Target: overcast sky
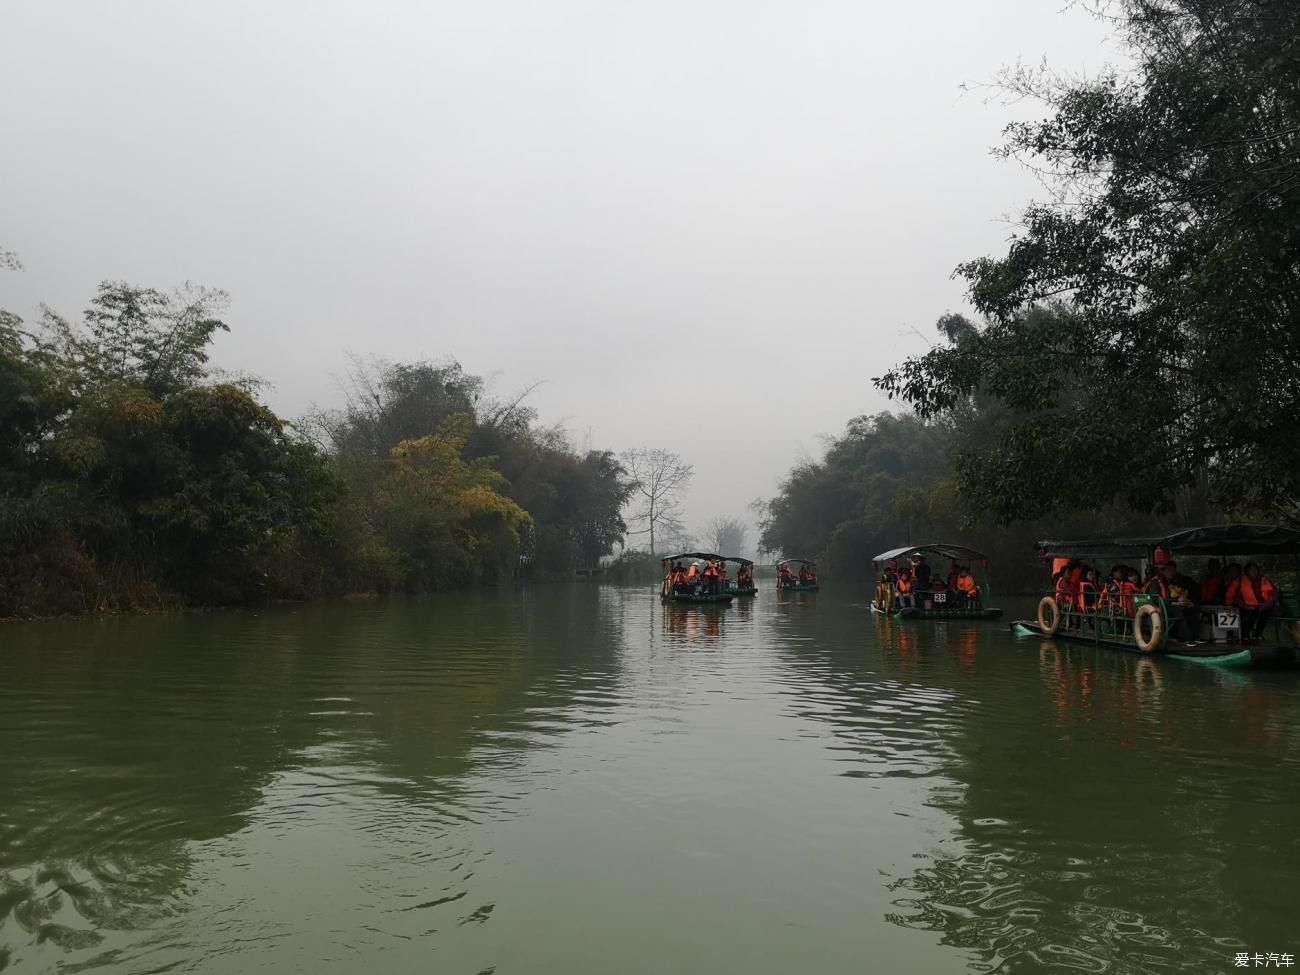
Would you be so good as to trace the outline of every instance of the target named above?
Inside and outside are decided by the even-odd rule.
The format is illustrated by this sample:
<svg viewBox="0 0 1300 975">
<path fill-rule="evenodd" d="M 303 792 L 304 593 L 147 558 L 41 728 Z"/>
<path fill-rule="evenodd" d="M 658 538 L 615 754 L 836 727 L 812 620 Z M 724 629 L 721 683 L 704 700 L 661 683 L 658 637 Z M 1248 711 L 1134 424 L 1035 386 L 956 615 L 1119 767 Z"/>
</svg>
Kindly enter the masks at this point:
<svg viewBox="0 0 1300 975">
<path fill-rule="evenodd" d="M 348 353 L 458 359 L 504 394 L 543 380 L 531 401 L 546 422 L 564 422 L 578 445 L 670 447 L 697 467 L 686 518 L 691 528 L 774 492 L 783 473 L 853 415 L 886 407 L 869 380 L 905 353 L 922 350 L 939 314 L 965 308 L 954 264 L 1001 249 L 1011 229 L 1003 220 L 1039 191 L 1030 175 L 989 155 L 1008 119 L 1039 113 L 959 90 L 1020 59 L 1093 72 L 1121 55 L 1100 24 L 1060 0 L 410 0 L 79 0 L 1 0 L 0 18 L 0 246 L 18 252 L 27 270 L 0 276 L 0 306 L 28 316 L 40 301 L 77 315 L 102 278 L 169 288 L 187 280 L 229 290 L 231 333 L 218 338 L 216 364 L 267 378 L 269 403 L 287 417 L 335 400 L 333 380 Z"/>
</svg>

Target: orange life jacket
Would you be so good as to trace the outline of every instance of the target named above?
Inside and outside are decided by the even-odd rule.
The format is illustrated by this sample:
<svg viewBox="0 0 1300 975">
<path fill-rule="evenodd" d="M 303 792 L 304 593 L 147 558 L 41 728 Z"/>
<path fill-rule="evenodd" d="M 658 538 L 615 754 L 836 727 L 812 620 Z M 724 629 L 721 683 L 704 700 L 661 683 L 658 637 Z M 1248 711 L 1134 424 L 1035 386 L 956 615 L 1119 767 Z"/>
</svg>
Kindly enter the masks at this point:
<svg viewBox="0 0 1300 975">
<path fill-rule="evenodd" d="M 696 577 L 698 572 L 698 568 L 696 564 L 692 562 L 687 572 L 687 577 L 688 581 L 694 580 Z"/>
<path fill-rule="evenodd" d="M 1235 606 L 1239 595 L 1241 578 L 1240 577 L 1228 583 L 1224 593 L 1223 604 L 1230 606 Z"/>
<path fill-rule="evenodd" d="M 957 588 L 961 591 L 967 594 L 973 594 L 977 591 L 978 587 L 972 575 L 968 573 L 963 573 L 958 576 L 957 581 Z"/>
<path fill-rule="evenodd" d="M 1063 574 L 1059 578 L 1056 585 L 1056 598 L 1058 605 L 1064 608 L 1073 608 L 1076 604 L 1075 594 L 1076 590 L 1076 585 L 1070 574 Z"/>
<path fill-rule="evenodd" d="M 912 590 L 912 584 L 910 580 L 906 578 L 900 577 L 897 581 L 897 591 L 902 594 L 909 594 Z"/>
<path fill-rule="evenodd" d="M 1098 590 L 1095 584 L 1088 580 L 1082 580 L 1079 584 L 1079 591 L 1078 600 L 1080 608 L 1086 611 L 1091 611 L 1096 608 L 1098 600 Z"/>
<path fill-rule="evenodd" d="M 1240 581 L 1240 587 L 1239 596 L 1242 606 L 1247 609 L 1257 609 L 1271 605 L 1276 591 L 1272 582 L 1265 576 L 1261 575 L 1258 580 L 1252 580 L 1249 576 L 1243 575 Z"/>
</svg>

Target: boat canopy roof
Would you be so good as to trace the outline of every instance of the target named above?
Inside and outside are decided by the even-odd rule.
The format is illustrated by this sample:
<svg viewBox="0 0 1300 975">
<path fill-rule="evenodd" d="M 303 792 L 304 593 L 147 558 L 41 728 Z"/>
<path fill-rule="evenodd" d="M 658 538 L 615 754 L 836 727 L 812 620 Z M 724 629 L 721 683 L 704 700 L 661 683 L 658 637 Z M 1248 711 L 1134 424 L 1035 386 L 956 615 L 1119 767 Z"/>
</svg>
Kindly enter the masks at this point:
<svg viewBox="0 0 1300 975">
<path fill-rule="evenodd" d="M 672 562 L 685 559 L 711 561 L 735 561 L 715 553 L 699 552 L 690 552 L 663 557 L 661 562 Z"/>
<path fill-rule="evenodd" d="M 1145 557 L 1158 546 L 1176 555 L 1193 556 L 1239 556 L 1281 554 L 1300 554 L 1300 532 L 1292 529 L 1267 525 L 1232 524 L 1187 529 L 1161 536 L 1080 540 L 1042 540 L 1038 545 L 1042 558 L 1065 557 Z"/>
<path fill-rule="evenodd" d="M 988 560 L 983 553 L 968 547 L 951 543 L 931 543 L 904 547 L 880 553 L 873 558 L 873 562 L 878 564 L 888 562 L 918 553 L 965 562 L 977 561 L 986 565 Z"/>
<path fill-rule="evenodd" d="M 754 565 L 753 561 L 748 559 L 734 556 L 729 557 L 724 557 L 724 560 L 731 563 L 736 563 L 742 565 Z"/>
<path fill-rule="evenodd" d="M 809 560 L 800 558 L 786 558 L 774 564 L 778 567 L 789 564 L 796 563 L 806 565 L 811 565 L 815 564 L 813 560 Z"/>
</svg>

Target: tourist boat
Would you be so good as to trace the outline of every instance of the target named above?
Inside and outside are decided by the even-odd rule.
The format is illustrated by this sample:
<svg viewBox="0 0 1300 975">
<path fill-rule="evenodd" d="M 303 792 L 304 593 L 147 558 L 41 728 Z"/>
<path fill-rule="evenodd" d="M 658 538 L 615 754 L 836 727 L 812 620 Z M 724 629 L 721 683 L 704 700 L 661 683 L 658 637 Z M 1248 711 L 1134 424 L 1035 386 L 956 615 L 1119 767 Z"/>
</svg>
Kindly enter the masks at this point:
<svg viewBox="0 0 1300 975">
<path fill-rule="evenodd" d="M 757 587 L 752 580 L 742 587 L 737 580 L 728 580 L 724 591 L 738 597 L 751 597 L 757 595 Z M 739 574 L 739 567 L 752 567 L 754 561 L 738 557 L 727 557 L 725 561 L 729 563 L 734 563 L 738 566 L 737 575 Z"/>
<path fill-rule="evenodd" d="M 815 563 L 810 560 L 791 558 L 777 562 L 775 566 L 777 573 L 776 587 L 778 591 L 795 592 L 817 592 L 820 587 L 815 575 L 813 581 L 809 583 L 801 583 L 798 579 L 798 570 L 790 567 L 795 566 L 801 567 L 806 566 L 811 570 L 815 569 Z M 791 579 L 785 579 L 782 572 L 783 567 L 791 573 Z"/>
<path fill-rule="evenodd" d="M 873 558 L 873 565 L 882 575 L 871 603 L 872 613 L 903 618 L 934 619 L 995 619 L 1002 615 L 1002 609 L 991 606 L 992 594 L 987 578 L 988 559 L 984 554 L 965 546 L 949 543 L 931 543 L 899 548 L 880 553 Z M 890 570 L 923 561 L 927 563 L 930 557 L 950 560 L 954 571 L 960 566 L 970 570 L 975 579 L 977 588 L 972 596 L 946 583 L 947 577 L 938 575 L 940 568 L 936 565 L 932 567 L 932 578 L 937 577 L 946 580 L 941 588 L 915 589 L 909 593 L 900 593 Z M 974 575 L 976 567 L 980 575 Z"/>
<path fill-rule="evenodd" d="M 1172 612 L 1182 613 L 1158 594 L 1135 593 L 1084 598 L 1072 591 L 1051 592 L 1039 601 L 1037 619 L 1013 621 L 1011 631 L 1018 635 L 1087 643 L 1219 667 L 1293 666 L 1300 662 L 1296 646 L 1300 630 L 1295 592 L 1283 592 L 1279 586 L 1280 602 L 1269 625 L 1268 638 L 1249 643 L 1241 635 L 1242 615 L 1236 607 L 1212 604 L 1196 606 L 1199 619 L 1197 642 L 1191 644 L 1171 638 Z M 1248 559 L 1254 556 L 1294 556 L 1300 581 L 1300 531 L 1270 526 L 1236 524 L 1189 529 L 1159 537 L 1040 541 L 1039 556 L 1057 572 L 1104 559 L 1108 573 L 1098 578 L 1103 586 L 1113 570 L 1134 563 L 1144 579 L 1147 568 L 1180 558 Z"/>
<path fill-rule="evenodd" d="M 709 562 L 720 562 L 724 569 L 729 559 L 713 553 L 693 552 L 667 557 L 661 560 L 661 567 L 664 573 L 660 591 L 661 599 L 666 602 L 701 604 L 728 604 L 734 599 L 734 592 L 721 589 L 716 592 L 706 592 L 703 585 L 702 570 Z M 672 575 L 673 568 L 678 562 L 697 565 L 696 580 L 687 591 L 673 586 Z"/>
</svg>

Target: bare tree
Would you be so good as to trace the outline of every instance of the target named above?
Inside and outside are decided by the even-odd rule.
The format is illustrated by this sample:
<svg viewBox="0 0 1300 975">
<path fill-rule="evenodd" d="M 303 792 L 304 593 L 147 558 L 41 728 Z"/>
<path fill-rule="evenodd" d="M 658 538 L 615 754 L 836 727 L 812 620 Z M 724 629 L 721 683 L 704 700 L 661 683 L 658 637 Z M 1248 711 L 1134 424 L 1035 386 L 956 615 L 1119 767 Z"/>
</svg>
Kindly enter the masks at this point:
<svg viewBox="0 0 1300 975">
<path fill-rule="evenodd" d="M 681 499 L 693 475 L 693 466 L 683 462 L 678 454 L 659 448 L 640 448 L 623 452 L 620 459 L 632 480 L 636 509 L 631 516 L 631 521 L 645 526 L 628 534 L 648 534 L 650 554 L 656 554 L 656 539 L 682 535 Z"/>
<path fill-rule="evenodd" d="M 712 552 L 723 555 L 744 555 L 743 549 L 747 533 L 747 526 L 737 519 L 728 517 L 718 517 L 711 520 L 703 529 L 702 536 L 706 546 Z"/>
</svg>

